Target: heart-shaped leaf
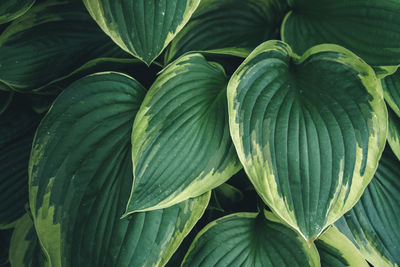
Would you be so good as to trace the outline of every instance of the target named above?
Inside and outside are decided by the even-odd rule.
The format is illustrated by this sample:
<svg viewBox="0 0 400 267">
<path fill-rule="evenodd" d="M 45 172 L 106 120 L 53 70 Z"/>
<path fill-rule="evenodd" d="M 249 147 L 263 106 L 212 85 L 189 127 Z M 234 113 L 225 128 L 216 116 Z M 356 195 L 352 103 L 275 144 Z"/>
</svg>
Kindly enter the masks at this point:
<svg viewBox="0 0 400 267">
<path fill-rule="evenodd" d="M 333 1 L 329 0 L 290 0 L 289 5 L 293 8 L 287 15 L 283 23 L 281 32 L 282 40 L 292 46 L 294 52 L 300 55 L 304 53 L 309 48 L 318 44 L 329 43 L 341 45 L 352 51 L 359 56 L 369 64 L 376 66 L 400 65 L 400 31 L 398 26 L 400 23 L 400 1 L 394 0 L 377 0 L 373 1 L 359 0 L 337 0 Z"/>
<path fill-rule="evenodd" d="M 165 57 L 168 62 L 189 51 L 193 51 L 217 49 L 232 47 L 233 48 L 244 48 L 251 51 L 262 42 L 272 39 L 278 39 L 279 35 L 279 28 L 287 6 L 285 2 L 278 0 L 252 0 L 248 1 L 238 0 L 203 0 L 194 14 L 188 23 L 174 39 L 166 53 Z"/>
<path fill-rule="evenodd" d="M 89 12 L 105 33 L 111 37 L 115 43 L 119 45 L 122 49 L 149 64 L 159 55 L 188 21 L 190 17 L 199 4 L 200 0 L 122 0 L 118 1 L 112 0 L 83 0 Z"/>
<path fill-rule="evenodd" d="M 383 267 L 390 266 L 392 267 L 400 265 L 400 216 L 400 162 L 387 146 L 379 162 L 379 166 L 374 177 L 362 196 L 359 202 L 335 224 L 338 229 L 355 241 L 364 257 L 375 266 Z"/>
<path fill-rule="evenodd" d="M 282 224 L 266 220 L 262 214 L 252 213 L 236 213 L 216 220 L 207 225 L 196 237 L 189 249 L 182 264 L 182 267 L 187 267 L 205 266 L 209 267 L 220 266 L 280 266 L 284 267 L 307 266 L 320 266 L 318 253 L 314 245 L 309 248 L 306 242 L 295 232 Z"/>
<path fill-rule="evenodd" d="M 398 69 L 394 74 L 387 76 L 383 79 L 381 80 L 383 91 L 384 89 L 384 96 L 386 101 L 395 113 L 400 117 L 400 69 Z"/>
<path fill-rule="evenodd" d="M 147 94 L 135 120 L 132 133 L 132 157 L 134 168 L 134 182 L 126 213 L 156 209 L 168 207 L 186 199 L 200 195 L 222 184 L 242 167 L 238 160 L 229 134 L 226 95 L 226 87 L 228 80 L 222 67 L 218 63 L 209 62 L 200 54 L 190 54 L 180 58 L 164 69 Z"/>
<path fill-rule="evenodd" d="M 321 259 L 321 266 L 326 267 L 344 267 L 348 266 L 361 267 L 369 267 L 368 263 L 365 261 L 360 253 L 351 241 L 344 235 L 334 227 L 330 227 L 314 242 L 317 248 Z"/>
<path fill-rule="evenodd" d="M 133 121 L 145 93 L 144 88 L 135 80 L 125 75 L 116 73 L 100 73 L 80 79 L 61 93 L 39 126 L 34 141 L 30 164 L 30 203 L 36 229 L 40 240 L 52 266 L 151 266 L 165 263 L 203 213 L 208 203 L 210 193 L 186 201 L 167 209 L 144 213 L 138 213 L 121 220 L 129 195 L 132 179 L 131 144 L 130 139 Z"/>
<path fill-rule="evenodd" d="M 9 259 L 11 266 L 16 267 L 41 267 L 46 266 L 46 259 L 41 249 L 33 223 L 31 218 L 27 212 L 18 221 L 13 232 L 10 244 L 9 255 Z"/>
<path fill-rule="evenodd" d="M 301 57 L 296 56 L 287 44 L 279 41 L 269 41 L 257 47 L 232 76 L 228 86 L 228 102 L 231 134 L 238 154 L 247 174 L 264 202 L 282 219 L 302 234 L 304 238 L 311 242 L 329 225 L 339 218 L 355 204 L 372 178 L 375 171 L 386 140 L 387 122 L 387 113 L 380 84 L 371 68 L 347 49 L 334 45 L 320 45 L 309 50 Z"/>
<path fill-rule="evenodd" d="M 19 17 L 29 10 L 35 2 L 35 0 L 1 0 L 0 5 L 0 24 L 6 23 L 15 19 Z"/>
<path fill-rule="evenodd" d="M 123 51 L 110 40 L 98 27 L 87 12 L 83 4 L 79 1 L 46 0 L 36 5 L 25 14 L 8 26 L 0 36 L 0 81 L 10 86 L 15 90 L 23 92 L 28 92 L 39 88 L 54 80 L 67 75 L 90 60 L 100 57 L 112 57 L 126 55 Z"/>
</svg>

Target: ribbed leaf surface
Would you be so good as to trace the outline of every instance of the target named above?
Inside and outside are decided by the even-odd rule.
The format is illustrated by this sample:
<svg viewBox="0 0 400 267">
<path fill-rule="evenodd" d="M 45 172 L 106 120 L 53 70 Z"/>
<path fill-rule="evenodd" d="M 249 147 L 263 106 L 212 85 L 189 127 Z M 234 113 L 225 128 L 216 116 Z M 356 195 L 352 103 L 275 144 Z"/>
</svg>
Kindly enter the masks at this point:
<svg viewBox="0 0 400 267">
<path fill-rule="evenodd" d="M 265 267 L 274 266 L 291 267 L 320 266 L 319 261 L 318 252 L 313 244 L 310 249 L 306 242 L 295 232 L 282 224 L 268 221 L 260 214 L 258 217 L 256 213 L 237 213 L 219 219 L 209 224 L 197 235 L 185 257 L 182 267 L 193 267 L 202 266 L 206 267 L 223 266 L 261 266 Z"/>
<path fill-rule="evenodd" d="M 392 150 L 399 160 L 400 160 L 400 119 L 392 110 L 388 109 L 389 120 L 388 131 L 387 140 Z"/>
<path fill-rule="evenodd" d="M 352 210 L 347 213 L 335 224 L 339 230 L 348 235 L 355 240 L 363 256 L 371 263 L 375 266 L 383 267 L 388 266 L 400 266 L 400 216 L 400 162 L 393 154 L 388 146 L 380 159 L 378 169 L 374 177 L 359 201 Z"/>
<path fill-rule="evenodd" d="M 339 218 L 354 205 L 373 176 L 386 139 L 387 113 L 382 91 L 372 69 L 349 51 L 336 45 L 323 45 L 312 48 L 300 58 L 293 54 L 289 46 L 279 41 L 269 41 L 257 47 L 232 76 L 228 86 L 228 100 L 231 134 L 240 159 L 255 188 L 266 204 L 287 223 L 296 229 L 309 241 L 315 240 L 325 228 Z"/>
<path fill-rule="evenodd" d="M 201 0 L 122 0 L 118 1 L 112 0 L 83 0 L 89 12 L 106 34 L 110 36 L 121 48 L 149 64 L 156 58 L 171 41 L 187 22 Z"/>
<path fill-rule="evenodd" d="M 176 37 L 172 42 L 165 56 L 167 63 L 188 51 L 194 51 L 227 48 L 230 47 L 252 50 L 261 43 L 267 40 L 279 38 L 279 30 L 280 24 L 287 6 L 283 1 L 275 0 L 252 0 L 248 1 L 236 0 L 203 0 L 194 14 L 188 23 Z"/>
<path fill-rule="evenodd" d="M 321 260 L 321 266 L 328 267 L 344 267 L 348 266 L 361 267 L 369 267 L 368 263 L 364 260 L 360 253 L 350 240 L 346 236 L 341 233 L 334 227 L 330 227 L 314 242 L 318 250 Z"/>
<path fill-rule="evenodd" d="M 397 115 L 399 118 L 400 116 L 400 69 L 398 69 L 394 74 L 387 76 L 383 79 L 381 80 L 382 84 L 382 87 L 384 91 L 384 96 L 386 101 L 392 109 Z"/>
<path fill-rule="evenodd" d="M 35 0 L 1 0 L 0 5 L 0 24 L 6 23 L 15 19 L 19 17 L 29 10 L 35 2 Z"/>
<path fill-rule="evenodd" d="M 67 75 L 88 61 L 98 57 L 119 56 L 126 54 L 118 47 L 101 31 L 85 9 L 84 5 L 79 1 L 46 0 L 36 5 L 25 14 L 13 22 L 0 36 L 0 81 L 9 85 L 18 91 L 26 92 L 31 91 L 63 76 Z"/>
<path fill-rule="evenodd" d="M 138 213 L 121 220 L 128 199 L 132 181 L 131 147 L 130 138 L 134 118 L 145 93 L 143 87 L 135 80 L 125 75 L 114 73 L 101 73 L 82 78 L 70 86 L 58 97 L 50 110 L 39 126 L 34 142 L 30 165 L 30 204 L 39 238 L 45 249 L 53 266 L 150 266 L 165 263 L 204 211 L 208 203 L 209 193 L 167 209 L 146 213 Z"/>
<path fill-rule="evenodd" d="M 337 44 L 345 47 L 364 59 L 369 65 L 381 66 L 396 65 L 400 64 L 400 1 L 396 0 L 374 0 L 370 1 L 362 0 L 338 0 L 334 1 L 328 0 L 291 0 L 289 2 L 292 8 L 285 19 L 282 27 L 282 40 L 286 42 L 292 46 L 294 52 L 301 55 L 308 49 L 313 46 L 318 44 L 329 43 Z"/>
<path fill-rule="evenodd" d="M 134 168 L 134 182 L 130 200 L 127 207 L 127 214 L 137 211 L 149 210 L 168 207 L 186 199 L 200 195 L 223 183 L 238 171 L 241 167 L 229 134 L 226 95 L 226 87 L 228 80 L 222 67 L 218 63 L 207 62 L 201 54 L 191 54 L 182 57 L 164 69 L 149 91 L 138 113 L 133 127 L 132 138 L 132 157 Z"/>
<path fill-rule="evenodd" d="M 21 136 L 14 141 L 0 148 L 0 228 L 10 224 L 20 218 L 25 212 L 25 205 L 28 201 L 28 169 L 29 157 L 34 133 L 33 131 L 25 136 Z"/>
<path fill-rule="evenodd" d="M 17 223 L 13 232 L 10 244 L 9 257 L 10 263 L 12 267 L 41 267 L 45 266 L 45 257 L 41 249 L 33 223 L 31 217 L 26 213 Z"/>
</svg>

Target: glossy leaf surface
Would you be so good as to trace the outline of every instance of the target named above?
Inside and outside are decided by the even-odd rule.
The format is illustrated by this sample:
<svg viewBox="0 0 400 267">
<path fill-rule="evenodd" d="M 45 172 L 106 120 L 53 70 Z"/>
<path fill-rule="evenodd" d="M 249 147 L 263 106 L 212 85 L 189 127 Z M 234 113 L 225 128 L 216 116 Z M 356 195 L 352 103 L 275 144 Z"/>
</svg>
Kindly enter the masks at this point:
<svg viewBox="0 0 400 267">
<path fill-rule="evenodd" d="M 376 78 L 372 69 L 349 51 L 336 45 L 323 45 L 312 48 L 300 58 L 293 54 L 289 46 L 279 41 L 269 41 L 256 48 L 232 76 L 228 86 L 228 102 L 231 134 L 240 159 L 250 179 L 264 202 L 283 220 L 301 233 L 306 240 L 313 241 L 329 225 L 338 219 L 354 205 L 373 176 L 386 139 L 387 113 L 380 84 Z"/>
<path fill-rule="evenodd" d="M 195 197 L 216 187 L 223 183 L 239 170 L 241 166 L 237 157 L 229 134 L 226 95 L 226 87 L 228 80 L 222 67 L 218 63 L 207 62 L 201 54 L 191 54 L 182 57 L 164 69 L 147 94 L 134 123 L 132 134 L 132 157 L 134 168 L 134 182 L 126 213 L 164 208 L 173 205 L 191 197 Z"/>
<path fill-rule="evenodd" d="M 400 2 L 396 0 L 381 0 L 377 1 L 355 0 L 350 1 L 344 0 L 338 0 L 334 1 L 326 0 L 290 0 L 289 3 L 292 9 L 287 15 L 282 26 L 281 34 L 283 40 L 292 46 L 294 52 L 300 55 L 310 48 L 315 45 L 326 43 L 338 44 L 347 48 L 359 56 L 369 64 L 376 66 L 388 66 L 400 64 L 400 29 L 398 26 L 400 23 Z"/>
<path fill-rule="evenodd" d="M 273 0 L 252 0 L 248 1 L 236 0 L 203 0 L 194 14 L 188 23 L 176 37 L 172 42 L 166 54 L 166 63 L 189 51 L 209 50 L 213 49 L 232 48 L 242 48 L 252 50 L 261 43 L 268 40 L 279 38 L 279 27 L 284 15 L 285 10 L 287 6 L 283 1 Z"/>
<path fill-rule="evenodd" d="M 156 58 L 171 41 L 187 22 L 201 0 L 122 0 L 118 1 L 110 0 L 83 0 L 89 12 L 106 34 L 110 36 L 121 48 L 149 64 Z"/>
<path fill-rule="evenodd" d="M 205 266 L 209 267 L 220 266 L 285 266 L 289 267 L 302 266 L 320 266 L 318 252 L 313 244 L 310 249 L 306 242 L 294 231 L 279 223 L 269 221 L 264 218 L 261 213 L 258 217 L 256 213 L 235 213 L 212 222 L 205 227 L 196 237 L 189 249 L 182 264 L 182 267 L 189 267 Z"/>
<path fill-rule="evenodd" d="M 13 97 L 13 92 L 7 91 L 0 91 L 0 115 L 5 111 L 11 102 L 11 101 Z"/>
<path fill-rule="evenodd" d="M 118 73 L 101 73 L 82 78 L 70 86 L 58 97 L 50 110 L 39 126 L 34 142 L 30 165 L 30 204 L 39 238 L 53 266 L 151 266 L 161 263 L 165 263 L 202 214 L 209 201 L 209 193 L 167 209 L 146 213 L 140 213 L 121 219 L 128 198 L 132 180 L 131 148 L 130 137 L 134 118 L 145 93 L 144 88 L 134 79 Z"/>
<path fill-rule="evenodd" d="M 37 4 L 26 13 L 8 26 L 0 36 L 0 81 L 10 86 L 15 90 L 23 92 L 29 92 L 45 85 L 54 80 L 69 74 L 90 60 L 100 57 L 109 57 L 126 55 L 123 51 L 118 47 L 101 31 L 85 9 L 84 5 L 79 1 L 47 0 Z"/>
<path fill-rule="evenodd" d="M 343 216 L 335 225 L 341 231 L 355 240 L 363 256 L 371 263 L 375 266 L 398 266 L 400 263 L 400 232 L 397 230 L 400 229 L 400 167 L 399 169 L 400 162 L 387 146 L 381 158 L 376 174 L 355 207 Z"/>
<path fill-rule="evenodd" d="M 0 3 L 0 24 L 6 23 L 15 19 L 22 15 L 30 9 L 35 2 L 35 0 L 2 0 Z"/>
</svg>

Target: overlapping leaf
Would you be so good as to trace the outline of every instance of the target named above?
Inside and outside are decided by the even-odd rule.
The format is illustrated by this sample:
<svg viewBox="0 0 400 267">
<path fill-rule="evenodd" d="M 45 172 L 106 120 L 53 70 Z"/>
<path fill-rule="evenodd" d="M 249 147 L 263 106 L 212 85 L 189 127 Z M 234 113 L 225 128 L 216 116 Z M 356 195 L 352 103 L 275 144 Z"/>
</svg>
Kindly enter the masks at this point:
<svg viewBox="0 0 400 267">
<path fill-rule="evenodd" d="M 392 109 L 397 115 L 399 118 L 400 116 L 400 69 L 398 69 L 394 74 L 387 76 L 383 79 L 381 80 L 382 84 L 382 87 L 384 91 L 384 96 L 386 101 Z"/>
<path fill-rule="evenodd" d="M 330 227 L 316 240 L 315 244 L 318 250 L 321 260 L 321 266 L 328 267 L 354 266 L 355 267 L 369 267 L 368 263 L 364 260 L 360 253 L 354 245 L 346 236 L 341 233 L 334 227 Z"/>
<path fill-rule="evenodd" d="M 120 220 L 128 199 L 132 181 L 131 147 L 130 138 L 134 118 L 145 93 L 143 87 L 135 80 L 125 75 L 114 73 L 101 73 L 82 78 L 70 86 L 58 97 L 50 110 L 39 126 L 34 142 L 30 165 L 30 204 L 39 238 L 52 265 L 57 266 L 151 266 L 165 263 L 204 211 L 209 199 L 209 193 L 167 209 L 144 213 L 138 213 Z"/>
<path fill-rule="evenodd" d="M 379 166 L 374 177 L 362 196 L 359 202 L 335 224 L 338 229 L 355 241 L 364 257 L 375 266 L 383 267 L 388 266 L 400 266 L 400 216 L 400 163 L 388 146 L 380 159 Z"/>
<path fill-rule="evenodd" d="M 121 56 L 126 54 L 107 37 L 99 28 L 87 12 L 81 1 L 46 0 L 36 5 L 6 28 L 0 36 L 0 81 L 10 86 L 15 90 L 26 92 L 34 90 L 54 80 L 67 75 L 90 60 L 100 57 L 106 57 Z"/>
<path fill-rule="evenodd" d="M 400 65 L 400 2 L 396 0 L 382 0 L 376 1 L 354 0 L 350 1 L 344 0 L 338 0 L 334 1 L 326 0 L 292 0 L 288 2 L 293 9 L 287 15 L 282 26 L 282 40 L 286 42 L 292 46 L 294 52 L 301 55 L 308 49 L 316 44 L 331 43 L 341 45 L 352 51 L 365 60 L 368 64 L 376 66 Z"/>
<path fill-rule="evenodd" d="M 205 266 L 209 267 L 220 266 L 286 266 L 290 267 L 301 266 L 320 266 L 318 253 L 314 245 L 309 248 L 306 242 L 295 232 L 282 224 L 266 220 L 262 214 L 252 213 L 237 213 L 221 218 L 207 225 L 197 236 L 190 247 L 181 266 L 188 267 Z"/>
<path fill-rule="evenodd" d="M 179 59 L 164 69 L 149 91 L 138 113 L 133 127 L 132 138 L 132 157 L 134 168 L 134 182 L 126 213 L 163 208 L 173 205 L 188 198 L 197 196 L 222 184 L 242 167 L 238 160 L 229 134 L 226 95 L 227 78 L 222 67 L 218 63 L 207 62 L 201 54 L 189 54 Z"/>
<path fill-rule="evenodd" d="M 389 120 L 388 131 L 387 140 L 392 150 L 399 160 L 400 160 L 400 119 L 392 110 L 388 110 Z"/>
<path fill-rule="evenodd" d="M 83 0 L 89 12 L 106 34 L 108 34 L 121 48 L 149 64 L 156 58 L 171 41 L 187 22 L 201 0 L 123 0 L 119 1 L 109 0 Z"/>
<path fill-rule="evenodd" d="M 165 56 L 167 63 L 188 51 L 193 51 L 228 48 L 244 48 L 250 51 L 264 41 L 272 39 L 278 39 L 280 24 L 287 6 L 285 2 L 277 0 L 252 0 L 248 1 L 236 0 L 203 0 L 194 14 L 188 23 L 174 39 Z"/>
<path fill-rule="evenodd" d="M 241 161 L 248 175 L 262 199 L 274 212 L 311 242 L 329 225 L 339 218 L 354 205 L 373 176 L 386 140 L 387 113 L 380 84 L 377 80 L 372 69 L 356 56 L 344 48 L 334 45 L 323 45 L 312 48 L 300 58 L 293 54 L 289 46 L 280 41 L 269 41 L 257 47 L 232 76 L 228 86 L 228 102 L 231 134 Z"/>
<path fill-rule="evenodd" d="M 9 257 L 10 263 L 12 267 L 41 267 L 45 266 L 46 259 L 41 249 L 40 245 L 31 217 L 26 213 L 17 223 L 13 232 L 10 245 Z"/>
<path fill-rule="evenodd" d="M 35 2 L 35 0 L 2 0 L 0 3 L 0 24 L 2 24 L 13 20 L 19 17 L 29 10 Z"/>
</svg>

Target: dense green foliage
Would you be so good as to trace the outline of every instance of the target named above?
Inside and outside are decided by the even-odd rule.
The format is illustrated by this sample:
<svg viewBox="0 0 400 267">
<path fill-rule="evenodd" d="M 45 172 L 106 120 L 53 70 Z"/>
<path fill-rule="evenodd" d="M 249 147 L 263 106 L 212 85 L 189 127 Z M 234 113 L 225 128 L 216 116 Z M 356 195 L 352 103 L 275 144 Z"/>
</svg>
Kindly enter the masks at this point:
<svg viewBox="0 0 400 267">
<path fill-rule="evenodd" d="M 400 263 L 400 67 L 400 0 L 56 0 L 0 0 L 0 266 L 25 267 L 75 267 L 200 266 L 204 267 L 247 266 L 311 266 L 398 267 Z"/>
</svg>

